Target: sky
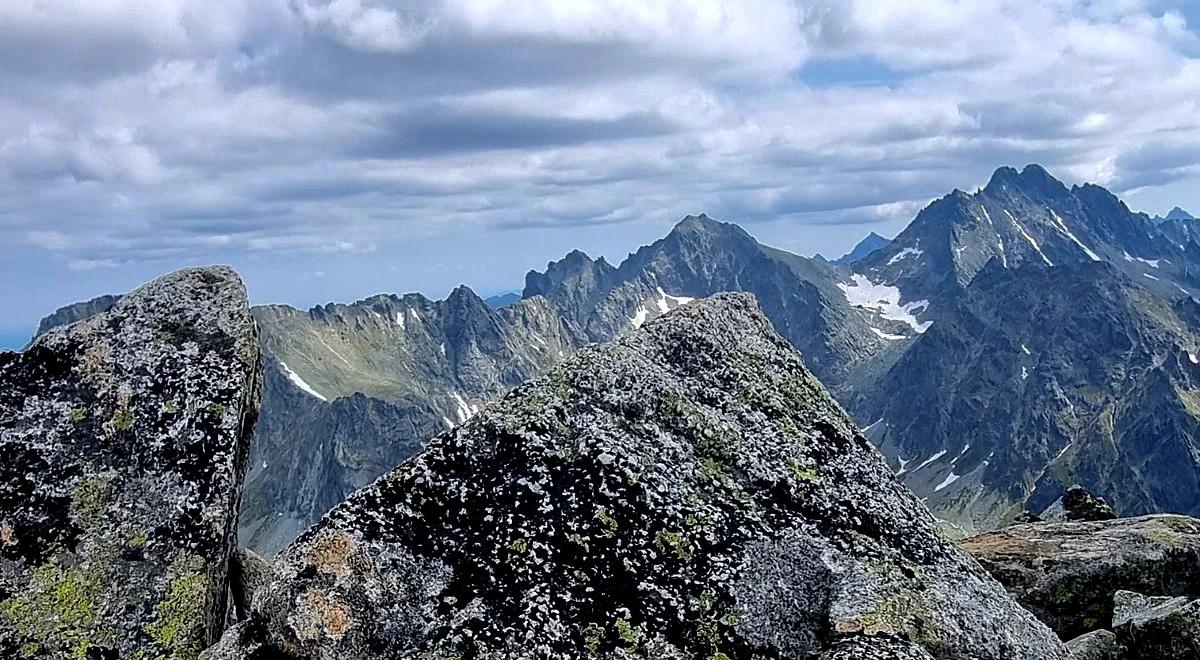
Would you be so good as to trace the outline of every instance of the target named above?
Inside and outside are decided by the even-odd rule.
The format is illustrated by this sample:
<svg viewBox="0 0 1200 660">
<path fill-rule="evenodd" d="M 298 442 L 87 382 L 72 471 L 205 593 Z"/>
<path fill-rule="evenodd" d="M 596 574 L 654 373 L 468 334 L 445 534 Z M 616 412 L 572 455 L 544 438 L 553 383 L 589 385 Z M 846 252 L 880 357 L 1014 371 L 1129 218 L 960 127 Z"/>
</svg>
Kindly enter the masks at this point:
<svg viewBox="0 0 1200 660">
<path fill-rule="evenodd" d="M 303 307 L 386 292 L 421 291 L 438 298 L 462 282 L 484 295 L 521 288 L 525 272 L 576 248 L 614 260 L 666 233 L 683 215 L 700 212 L 740 224 L 764 242 L 803 254 L 839 255 L 872 230 L 892 237 L 927 203 L 955 188 L 974 189 L 998 166 L 1039 162 L 1067 183 L 1096 182 L 1118 192 L 1133 208 L 1160 215 L 1176 205 L 1200 211 L 1200 2 L 1143 0 L 160 0 L 40 0 L 0 3 L 0 346 L 22 346 L 41 315 L 69 302 L 121 291 L 185 265 L 228 263 L 240 270 L 254 303 L 283 302 Z"/>
</svg>

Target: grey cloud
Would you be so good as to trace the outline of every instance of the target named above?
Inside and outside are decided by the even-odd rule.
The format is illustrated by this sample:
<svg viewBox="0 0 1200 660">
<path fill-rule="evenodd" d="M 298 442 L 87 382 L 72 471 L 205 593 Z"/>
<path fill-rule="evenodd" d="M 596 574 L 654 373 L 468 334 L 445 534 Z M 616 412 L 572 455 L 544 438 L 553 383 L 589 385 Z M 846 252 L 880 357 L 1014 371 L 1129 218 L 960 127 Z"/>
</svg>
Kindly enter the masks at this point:
<svg viewBox="0 0 1200 660">
<path fill-rule="evenodd" d="M 418 157 L 456 152 L 553 147 L 593 142 L 667 135 L 675 131 L 677 126 L 663 116 L 648 112 L 631 113 L 614 119 L 588 119 L 514 114 L 506 111 L 465 111 L 437 105 L 429 105 L 382 117 L 378 126 L 350 149 L 350 156 L 368 158 Z"/>
</svg>

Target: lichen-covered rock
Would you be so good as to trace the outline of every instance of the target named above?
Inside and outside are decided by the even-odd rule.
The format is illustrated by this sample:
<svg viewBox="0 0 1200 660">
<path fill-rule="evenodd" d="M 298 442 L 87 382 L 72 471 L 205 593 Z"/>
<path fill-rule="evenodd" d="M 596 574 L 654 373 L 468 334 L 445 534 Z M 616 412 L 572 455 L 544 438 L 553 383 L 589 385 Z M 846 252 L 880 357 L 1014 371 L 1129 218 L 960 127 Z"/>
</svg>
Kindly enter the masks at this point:
<svg viewBox="0 0 1200 660">
<path fill-rule="evenodd" d="M 728 294 L 688 304 L 616 342 L 584 350 L 539 380 L 517 389 L 335 509 L 275 559 L 273 579 L 256 594 L 250 620 L 230 634 L 261 653 L 280 652 L 291 658 L 535 658 L 612 657 L 693 658 L 814 658 L 845 638 L 886 636 L 919 645 L 935 658 L 1066 659 L 1066 648 L 971 560 L 937 533 L 930 513 L 894 477 L 881 458 L 767 322 L 750 295 Z M 231 658 L 229 641 L 210 657 Z"/>
<path fill-rule="evenodd" d="M 1181 597 L 1150 597 L 1127 591 L 1118 591 L 1114 596 L 1114 611 L 1113 626 L 1116 642 L 1125 648 L 1124 658 L 1131 660 L 1151 659 L 1156 660 L 1200 660 L 1200 600 L 1189 601 Z"/>
<path fill-rule="evenodd" d="M 1067 645 L 1072 654 L 1074 660 L 1123 660 L 1126 656 L 1126 649 L 1121 646 L 1112 632 L 1103 629 L 1092 631 L 1069 641 Z"/>
<path fill-rule="evenodd" d="M 821 655 L 819 660 L 931 660 L 929 653 L 922 647 L 911 642 L 883 637 L 856 637 L 836 643 L 833 647 Z"/>
<path fill-rule="evenodd" d="M 220 634 L 225 621 L 226 567 L 233 545 L 247 446 L 258 406 L 259 390 L 257 335 L 241 280 L 227 267 L 182 270 L 145 285 L 98 314 L 40 336 L 25 352 L 0 354 L 0 657 L 94 659 L 193 658 Z"/>
<path fill-rule="evenodd" d="M 1018 525 L 965 540 L 961 546 L 976 558 L 1022 604 L 1066 640 L 1110 624 L 1114 592 L 1122 589 L 1175 596 L 1200 597 L 1200 521 L 1186 516 L 1157 515 L 1092 522 L 1047 522 Z"/>
</svg>

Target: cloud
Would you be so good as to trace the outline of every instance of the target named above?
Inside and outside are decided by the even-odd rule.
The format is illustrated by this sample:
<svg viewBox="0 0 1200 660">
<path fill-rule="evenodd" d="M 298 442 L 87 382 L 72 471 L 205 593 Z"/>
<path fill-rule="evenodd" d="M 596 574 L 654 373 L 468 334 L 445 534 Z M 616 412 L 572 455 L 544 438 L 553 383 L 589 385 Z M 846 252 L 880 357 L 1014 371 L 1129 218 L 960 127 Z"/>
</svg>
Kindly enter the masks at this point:
<svg viewBox="0 0 1200 660">
<path fill-rule="evenodd" d="M 995 166 L 1039 161 L 1072 182 L 1095 179 L 1157 207 L 1200 206 L 1200 198 L 1167 199 L 1196 180 L 1200 137 L 1200 19 L 1191 3 L 1154 0 L 666 0 L 650 3 L 633 0 L 161 0 L 41 1 L 0 4 L 0 244 L 9 253 L 93 278 L 199 262 L 303 259 L 340 282 L 326 262 L 344 257 L 385 272 L 391 254 L 423 244 L 451 251 L 459 236 L 532 236 L 529 249 L 557 249 L 591 226 L 590 240 L 632 245 L 684 213 L 704 210 L 730 220 L 784 226 L 804 244 L 835 254 L 853 232 L 829 233 L 831 226 L 892 223 L 950 189 L 981 185 Z M 528 250 L 509 249 L 493 266 L 520 273 L 530 265 Z M 576 233 L 545 239 L 561 227 Z"/>
<path fill-rule="evenodd" d="M 111 259 L 76 259 L 68 262 L 69 269 L 75 271 L 89 271 L 101 268 L 116 268 L 119 264 Z"/>
</svg>

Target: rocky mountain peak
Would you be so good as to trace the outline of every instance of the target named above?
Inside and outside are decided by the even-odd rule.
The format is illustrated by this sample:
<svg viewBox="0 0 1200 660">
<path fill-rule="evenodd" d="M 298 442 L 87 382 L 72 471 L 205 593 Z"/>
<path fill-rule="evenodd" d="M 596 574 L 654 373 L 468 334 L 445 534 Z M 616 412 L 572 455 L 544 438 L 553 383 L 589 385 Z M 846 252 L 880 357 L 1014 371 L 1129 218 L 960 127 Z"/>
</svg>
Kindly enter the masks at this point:
<svg viewBox="0 0 1200 660">
<path fill-rule="evenodd" d="M 527 273 L 523 297 L 542 295 L 552 298 L 584 294 L 589 294 L 606 285 L 615 270 L 603 257 L 594 260 L 581 250 L 572 250 L 561 260 L 549 262 L 544 273 L 532 270 Z"/>
<path fill-rule="evenodd" d="M 1191 220 L 1195 218 L 1188 212 L 1178 206 L 1176 206 L 1169 211 L 1165 217 L 1166 220 Z"/>
<path fill-rule="evenodd" d="M 872 231 L 868 236 L 859 241 L 850 251 L 841 257 L 833 261 L 833 263 L 845 265 L 849 265 L 857 262 L 867 257 L 871 254 L 887 246 L 892 241 Z"/>
<path fill-rule="evenodd" d="M 705 212 L 698 215 L 688 214 L 674 226 L 673 231 L 684 233 L 704 232 L 718 230 L 725 224 L 710 218 Z"/>
<path fill-rule="evenodd" d="M 1070 192 L 1064 184 L 1053 176 L 1043 167 L 1037 164 L 1029 164 L 1019 171 L 1011 167 L 1001 167 L 996 170 L 983 190 L 988 195 L 1008 195 L 1021 194 L 1036 198 L 1055 198 L 1065 196 Z"/>
<path fill-rule="evenodd" d="M 701 236 L 723 236 L 736 235 L 750 237 L 743 229 L 736 224 L 718 221 L 702 213 L 698 215 L 688 215 L 675 225 L 667 238 L 674 237 L 678 239 Z"/>
<path fill-rule="evenodd" d="M 451 310 L 456 309 L 468 309 L 486 314 L 487 311 L 491 309 L 482 298 L 475 293 L 471 288 L 464 284 L 460 284 L 451 291 L 446 300 L 447 305 Z"/>
</svg>

